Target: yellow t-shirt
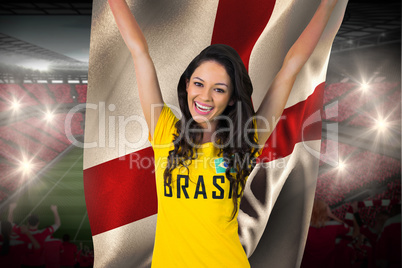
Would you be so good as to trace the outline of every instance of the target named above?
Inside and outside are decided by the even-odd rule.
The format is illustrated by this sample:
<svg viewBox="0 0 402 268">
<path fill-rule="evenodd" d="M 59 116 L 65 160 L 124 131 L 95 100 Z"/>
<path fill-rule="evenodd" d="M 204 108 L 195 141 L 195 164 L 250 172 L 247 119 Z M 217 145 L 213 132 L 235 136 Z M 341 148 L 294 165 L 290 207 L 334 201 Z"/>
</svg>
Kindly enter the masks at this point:
<svg viewBox="0 0 402 268">
<path fill-rule="evenodd" d="M 176 131 L 175 124 L 178 120 L 169 108 L 165 105 L 158 120 L 153 138 L 151 142 L 154 150 L 156 179 L 158 202 L 158 213 L 155 242 L 152 263 L 152 267 L 232 267 L 250 267 L 247 257 L 239 239 L 237 215 L 232 220 L 233 204 L 230 184 L 225 175 L 225 166 L 222 158 L 218 156 L 219 149 L 214 147 L 212 143 L 203 144 L 202 148 L 198 149 L 198 156 L 189 167 L 189 173 L 184 167 L 173 169 L 171 186 L 165 186 L 163 175 L 167 162 L 168 152 L 173 149 L 173 135 Z"/>
</svg>

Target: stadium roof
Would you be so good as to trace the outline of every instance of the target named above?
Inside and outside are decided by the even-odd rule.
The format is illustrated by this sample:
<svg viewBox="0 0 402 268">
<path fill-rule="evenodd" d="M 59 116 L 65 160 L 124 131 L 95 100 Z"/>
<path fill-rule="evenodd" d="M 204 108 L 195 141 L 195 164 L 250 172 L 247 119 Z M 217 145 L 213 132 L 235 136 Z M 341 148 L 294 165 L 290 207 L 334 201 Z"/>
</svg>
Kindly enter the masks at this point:
<svg viewBox="0 0 402 268">
<path fill-rule="evenodd" d="M 85 0 L 81 1 L 53 1 L 49 0 L 35 1 L 18 1 L 7 2 L 0 2 L 0 15 L 92 15 L 92 1 Z"/>
<path fill-rule="evenodd" d="M 400 18 L 401 2 L 396 0 L 382 2 L 371 0 L 364 1 L 358 0 L 350 0 L 345 15 L 343 23 L 334 42 L 332 52 L 334 53 L 359 48 L 391 43 L 400 42 L 400 30 L 401 22 Z M 14 49 L 8 48 L 7 53 L 18 54 L 22 52 L 26 54 L 32 54 L 32 47 L 42 43 L 31 36 L 27 37 L 30 33 L 17 32 L 18 28 L 14 25 L 16 17 L 20 20 L 34 24 L 34 28 L 37 22 L 37 31 L 40 32 L 44 26 L 31 17 L 51 17 L 57 20 L 60 16 L 71 17 L 90 17 L 92 10 L 92 0 L 77 1 L 73 0 L 65 1 L 53 1 L 49 0 L 33 1 L 16 0 L 11 2 L 0 2 L 0 26 L 0 33 L 8 35 L 9 38 L 19 39 Z M 81 50 L 85 50 L 88 54 L 90 20 L 77 22 L 73 27 L 79 27 L 87 29 L 88 34 L 88 38 L 73 39 L 75 44 L 81 43 Z M 48 50 L 59 52 L 61 47 L 65 46 L 66 40 L 59 38 L 59 42 L 55 41 L 50 44 L 46 44 Z M 0 55 L 4 53 L 3 47 L 8 39 L 4 37 L 0 39 Z M 77 68 L 81 66 L 71 66 L 71 62 L 65 65 L 65 69 Z M 38 51 L 38 57 L 43 57 L 44 53 L 48 55 L 51 53 L 43 51 Z M 55 60 L 60 60 L 60 55 L 53 55 Z M 7 34 L 12 28 L 14 32 Z M 42 38 L 42 35 L 37 35 L 38 39 Z M 74 38 L 74 34 L 71 34 L 71 38 Z M 10 23 L 6 23 L 8 19 Z"/>
</svg>

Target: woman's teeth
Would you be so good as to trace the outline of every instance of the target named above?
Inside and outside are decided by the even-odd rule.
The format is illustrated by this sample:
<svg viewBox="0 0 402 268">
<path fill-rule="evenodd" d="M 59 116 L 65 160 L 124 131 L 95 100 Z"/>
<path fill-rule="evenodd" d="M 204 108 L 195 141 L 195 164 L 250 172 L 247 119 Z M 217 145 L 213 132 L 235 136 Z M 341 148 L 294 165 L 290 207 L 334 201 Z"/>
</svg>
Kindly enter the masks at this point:
<svg viewBox="0 0 402 268">
<path fill-rule="evenodd" d="M 212 110 L 213 108 L 214 107 L 204 106 L 196 102 L 195 103 L 196 107 L 201 110 L 207 112 Z"/>
</svg>

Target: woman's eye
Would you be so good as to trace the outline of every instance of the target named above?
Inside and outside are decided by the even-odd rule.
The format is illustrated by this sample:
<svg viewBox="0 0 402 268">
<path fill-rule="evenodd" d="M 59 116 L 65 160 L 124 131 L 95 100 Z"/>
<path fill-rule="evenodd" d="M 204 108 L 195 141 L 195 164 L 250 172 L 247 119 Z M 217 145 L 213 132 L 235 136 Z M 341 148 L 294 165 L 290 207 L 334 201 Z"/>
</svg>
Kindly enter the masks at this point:
<svg viewBox="0 0 402 268">
<path fill-rule="evenodd" d="M 223 89 L 217 88 L 214 90 L 220 93 L 224 93 L 225 91 Z"/>
<path fill-rule="evenodd" d="M 194 85 L 197 86 L 203 86 L 203 84 L 198 82 L 194 82 Z"/>
</svg>

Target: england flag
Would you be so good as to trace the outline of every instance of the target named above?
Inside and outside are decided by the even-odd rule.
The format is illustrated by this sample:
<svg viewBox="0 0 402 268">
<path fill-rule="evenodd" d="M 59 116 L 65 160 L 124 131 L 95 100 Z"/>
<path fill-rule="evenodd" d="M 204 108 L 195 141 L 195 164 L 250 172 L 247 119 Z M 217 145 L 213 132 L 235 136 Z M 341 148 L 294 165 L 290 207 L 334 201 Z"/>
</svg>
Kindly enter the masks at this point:
<svg viewBox="0 0 402 268">
<path fill-rule="evenodd" d="M 95 256 L 95 267 L 150 267 L 151 263 L 157 216 L 157 202 L 152 149 L 148 140 L 148 132 L 139 101 L 132 58 L 118 30 L 106 0 L 95 0 L 93 4 L 85 133 L 84 166 L 84 184 L 87 209 L 93 237 Z M 347 0 L 339 0 L 328 24 L 314 52 L 298 76 L 282 115 L 247 183 L 238 218 L 240 238 L 248 256 L 252 267 L 296 267 L 300 265 L 306 239 L 317 177 L 321 139 L 321 120 L 322 100 L 327 67 L 332 43 L 342 21 Z M 253 104 L 257 108 L 281 66 L 287 52 L 307 25 L 321 0 L 219 0 L 197 1 L 178 0 L 164 1 L 127 0 L 128 4 L 140 25 L 148 42 L 150 53 L 155 65 L 164 101 L 170 105 L 178 107 L 176 88 L 180 76 L 191 60 L 203 49 L 211 44 L 221 43 L 229 45 L 237 50 L 249 72 L 254 87 Z"/>
</svg>

